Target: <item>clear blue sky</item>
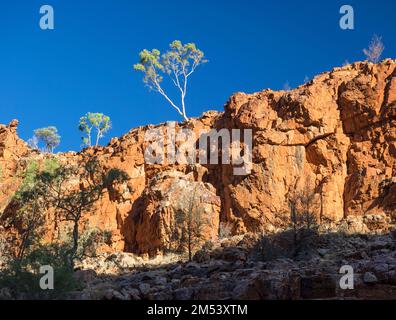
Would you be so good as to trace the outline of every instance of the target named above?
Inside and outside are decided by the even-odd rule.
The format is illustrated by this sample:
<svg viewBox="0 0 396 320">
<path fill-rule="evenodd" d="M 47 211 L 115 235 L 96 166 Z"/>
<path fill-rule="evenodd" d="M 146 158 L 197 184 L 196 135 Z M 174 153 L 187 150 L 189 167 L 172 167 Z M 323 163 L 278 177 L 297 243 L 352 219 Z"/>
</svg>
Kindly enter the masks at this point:
<svg viewBox="0 0 396 320">
<path fill-rule="evenodd" d="M 362 48 L 366 47 L 373 33 L 382 35 L 386 48 L 383 56 L 396 58 L 396 0 L 340 1 L 336 0 L 316 1 L 215 0 L 194 1 L 166 0 L 139 1 L 131 0 L 45 0 L 3 0 L 0 6 L 0 36 L 2 45 L 0 52 L 0 123 L 7 123 L 14 118 L 20 119 L 19 135 L 27 140 L 35 128 L 51 125 L 58 127 L 63 140 L 58 150 L 80 150 L 81 141 L 77 125 L 79 117 L 88 111 L 105 113 L 112 118 L 113 126 L 103 143 L 113 136 L 119 136 L 136 126 L 180 119 L 158 94 L 148 92 L 141 80 L 141 75 L 134 72 L 132 66 L 138 59 L 138 52 L 144 48 L 165 49 L 172 40 L 178 39 L 184 42 L 194 42 L 203 50 L 210 61 L 194 74 L 188 96 L 189 116 L 198 116 L 207 109 L 222 110 L 225 102 L 231 94 L 238 91 L 253 92 L 267 88 L 281 89 L 287 81 L 293 87 L 302 83 L 304 79 L 349 61 L 363 60 Z M 342 4 L 351 4 L 355 10 L 355 31 L 344 31 L 339 28 L 339 9 Z M 52 5 L 55 11 L 55 31 L 44 31 L 39 28 L 39 7 L 44 4 Z"/>
</svg>

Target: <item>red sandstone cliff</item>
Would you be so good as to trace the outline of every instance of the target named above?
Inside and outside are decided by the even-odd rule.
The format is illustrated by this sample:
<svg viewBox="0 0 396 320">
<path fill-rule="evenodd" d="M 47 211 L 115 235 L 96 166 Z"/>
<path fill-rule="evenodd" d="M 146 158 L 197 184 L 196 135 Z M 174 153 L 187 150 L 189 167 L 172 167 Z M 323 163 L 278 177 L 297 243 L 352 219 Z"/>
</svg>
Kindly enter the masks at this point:
<svg viewBox="0 0 396 320">
<path fill-rule="evenodd" d="M 359 62 L 321 74 L 308 83 L 290 91 L 265 91 L 253 94 L 238 93 L 232 96 L 225 106 L 225 113 L 207 112 L 200 118 L 177 126 L 190 128 L 197 132 L 202 128 L 253 129 L 253 171 L 248 176 L 234 176 L 232 165 L 170 165 L 166 166 L 146 164 L 144 160 L 144 133 L 153 126 L 136 128 L 120 138 L 114 138 L 107 147 L 83 150 L 81 154 L 69 153 L 57 155 L 62 161 L 75 162 L 84 153 L 96 155 L 104 167 L 121 169 L 128 173 L 131 179 L 103 197 L 96 205 L 96 210 L 82 222 L 112 232 L 111 250 L 117 251 L 122 250 L 154 254 L 166 246 L 169 240 L 169 229 L 173 222 L 175 212 L 180 209 L 180 198 L 195 188 L 199 191 L 201 207 L 210 218 L 211 230 L 206 231 L 208 239 L 217 236 L 220 222 L 227 223 L 235 234 L 250 231 L 276 231 L 285 226 L 288 215 L 290 194 L 300 189 L 309 188 L 314 192 L 317 215 L 322 223 L 336 224 L 344 220 L 351 230 L 385 229 L 396 221 L 396 60 L 386 60 L 378 64 Z M 19 177 L 29 158 L 40 158 L 44 156 L 30 150 L 16 135 L 17 121 L 0 128 L 0 210 L 12 213 L 9 203 L 20 182 Z M 56 236 L 58 225 L 49 219 L 48 224 L 48 239 Z"/>
</svg>

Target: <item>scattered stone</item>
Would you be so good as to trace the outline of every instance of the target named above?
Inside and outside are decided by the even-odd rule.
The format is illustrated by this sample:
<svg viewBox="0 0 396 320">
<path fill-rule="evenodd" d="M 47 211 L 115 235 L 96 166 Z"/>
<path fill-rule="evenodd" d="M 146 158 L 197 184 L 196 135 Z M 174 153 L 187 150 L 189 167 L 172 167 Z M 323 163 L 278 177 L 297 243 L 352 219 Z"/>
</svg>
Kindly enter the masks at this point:
<svg viewBox="0 0 396 320">
<path fill-rule="evenodd" d="M 174 291 L 174 299 L 177 300 L 191 300 L 194 292 L 192 288 L 181 288 Z"/>
<path fill-rule="evenodd" d="M 140 292 L 144 295 L 147 295 L 150 291 L 151 288 L 149 284 L 145 283 L 141 283 L 139 284 L 139 288 Z"/>
<path fill-rule="evenodd" d="M 363 281 L 367 284 L 374 284 L 378 282 L 378 280 L 374 273 L 370 272 L 366 272 L 363 277 Z"/>
</svg>

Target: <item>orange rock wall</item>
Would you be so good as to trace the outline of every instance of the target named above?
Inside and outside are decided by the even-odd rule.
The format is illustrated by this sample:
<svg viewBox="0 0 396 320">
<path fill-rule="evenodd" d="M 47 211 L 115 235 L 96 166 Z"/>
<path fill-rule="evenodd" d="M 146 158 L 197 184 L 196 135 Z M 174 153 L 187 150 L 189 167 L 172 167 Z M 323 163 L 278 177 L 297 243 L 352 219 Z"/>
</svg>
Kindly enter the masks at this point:
<svg viewBox="0 0 396 320">
<path fill-rule="evenodd" d="M 396 61 L 388 59 L 379 64 L 359 62 L 321 74 L 308 83 L 290 91 L 276 91 L 268 90 L 253 94 L 238 93 L 232 96 L 225 106 L 224 113 L 210 111 L 198 118 L 176 127 L 189 127 L 197 133 L 202 129 L 253 129 L 253 170 L 248 176 L 234 176 L 232 165 L 149 165 L 144 162 L 145 133 L 151 126 L 137 128 L 120 138 L 114 138 L 108 146 L 81 151 L 97 156 L 104 167 L 123 169 L 131 178 L 129 182 L 117 187 L 115 191 L 106 194 L 98 204 L 95 212 L 87 216 L 84 222 L 112 232 L 112 251 L 125 250 L 141 253 L 155 253 L 167 246 L 170 226 L 178 209 L 180 197 L 196 185 L 200 191 L 200 204 L 211 218 L 211 230 L 206 231 L 208 240 L 217 235 L 220 221 L 227 222 L 233 226 L 233 232 L 258 231 L 276 231 L 286 226 L 289 209 L 289 198 L 291 193 L 308 188 L 314 192 L 318 218 L 323 222 L 338 222 L 350 216 L 379 216 L 388 223 L 394 223 L 396 218 Z M 4 210 L 18 185 L 17 169 L 27 157 L 38 157 L 16 135 L 16 121 L 7 126 L 0 127 L 0 162 L 1 172 L 0 209 Z M 66 161 L 75 161 L 82 154 L 67 153 L 57 155 Z M 52 235 L 56 235 L 54 223 Z M 155 127 L 164 128 L 164 124 Z"/>
</svg>

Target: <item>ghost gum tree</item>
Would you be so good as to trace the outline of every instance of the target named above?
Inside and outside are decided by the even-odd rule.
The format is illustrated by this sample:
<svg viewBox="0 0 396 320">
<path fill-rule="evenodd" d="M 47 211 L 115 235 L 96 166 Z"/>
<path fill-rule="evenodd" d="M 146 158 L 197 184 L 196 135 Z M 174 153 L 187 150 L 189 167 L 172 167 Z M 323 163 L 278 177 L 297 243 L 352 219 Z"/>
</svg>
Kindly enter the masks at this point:
<svg viewBox="0 0 396 320">
<path fill-rule="evenodd" d="M 86 136 L 81 138 L 86 146 L 92 146 L 92 135 L 93 131 L 96 131 L 95 146 L 98 146 L 100 138 L 102 138 L 107 131 L 111 128 L 111 123 L 110 118 L 102 113 L 94 113 L 88 112 L 87 114 L 80 118 L 79 125 L 79 130 L 83 132 Z"/>
<path fill-rule="evenodd" d="M 162 55 L 160 51 L 156 49 L 150 51 L 146 49 L 140 52 L 140 62 L 134 65 L 134 70 L 143 72 L 144 76 L 143 81 L 150 89 L 161 94 L 176 111 L 187 121 L 189 120 L 186 111 L 185 99 L 187 94 L 189 80 L 190 76 L 194 73 L 197 67 L 207 62 L 204 58 L 204 53 L 196 47 L 195 43 L 188 43 L 183 45 L 181 41 L 175 40 L 170 45 L 170 49 Z M 178 90 L 180 94 L 180 104 L 173 101 L 165 91 L 162 85 L 164 79 L 163 75 L 167 75 Z"/>
<path fill-rule="evenodd" d="M 60 144 L 60 140 L 61 138 L 56 127 L 52 126 L 47 127 L 34 130 L 34 135 L 36 143 L 41 142 L 45 145 L 44 149 L 46 152 L 53 153 L 54 149 Z"/>
</svg>

